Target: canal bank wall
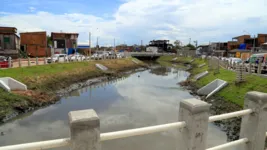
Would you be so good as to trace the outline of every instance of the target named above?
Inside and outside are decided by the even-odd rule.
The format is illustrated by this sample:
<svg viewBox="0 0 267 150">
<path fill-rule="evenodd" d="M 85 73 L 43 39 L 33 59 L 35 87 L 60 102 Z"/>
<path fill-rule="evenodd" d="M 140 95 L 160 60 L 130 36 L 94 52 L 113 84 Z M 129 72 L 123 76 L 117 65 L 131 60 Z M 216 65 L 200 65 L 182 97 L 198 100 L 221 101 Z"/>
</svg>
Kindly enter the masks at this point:
<svg viewBox="0 0 267 150">
<path fill-rule="evenodd" d="M 124 58 L 126 59 L 110 60 L 93 61 L 85 62 L 78 62 L 62 64 L 53 64 L 49 65 L 35 66 L 23 68 L 17 68 L 7 69 L 0 72 L 0 77 L 10 76 L 19 81 L 27 85 L 29 90 L 25 91 L 13 91 L 9 93 L 1 89 L 0 90 L 0 124 L 7 121 L 22 113 L 28 112 L 57 102 L 61 96 L 69 92 L 70 91 L 74 90 L 103 81 L 113 80 L 113 79 L 124 76 L 126 71 L 130 72 L 138 68 L 147 66 L 142 62 L 137 64 L 132 61 L 132 58 Z M 107 71 L 102 71 L 95 66 L 95 64 L 100 64 L 105 66 L 110 69 Z"/>
<path fill-rule="evenodd" d="M 203 59 L 195 59 L 195 61 L 191 62 L 192 58 L 188 57 L 178 57 L 178 58 L 174 60 L 175 57 L 167 56 L 169 57 L 163 56 L 163 58 L 161 58 L 157 61 L 165 61 L 173 63 L 179 63 L 182 65 L 186 65 L 190 64 L 191 68 L 186 71 L 189 71 L 191 74 L 189 78 L 185 81 L 180 83 L 178 83 L 186 89 L 190 91 L 190 93 L 199 99 L 200 99 L 211 104 L 210 111 L 211 115 L 216 115 L 233 112 L 234 111 L 238 111 L 243 109 L 242 105 L 238 105 L 238 104 L 225 98 L 224 95 L 216 94 L 206 99 L 205 96 L 200 96 L 197 94 L 197 90 L 215 79 L 208 76 L 215 74 L 211 71 L 209 71 L 209 75 L 207 75 L 204 77 L 196 81 L 194 78 L 195 75 L 208 70 L 208 66 L 207 65 L 200 67 L 198 66 L 205 63 L 208 63 Z M 231 141 L 239 139 L 240 128 L 241 124 L 241 118 L 233 118 L 231 119 L 216 121 L 213 123 L 217 126 L 223 131 L 225 131 L 229 142 L 230 141 Z M 239 93 L 234 93 L 238 96 L 241 96 L 237 94 Z M 245 99 L 242 96 L 243 100 Z M 229 86 L 225 88 L 229 88 Z M 231 85 L 231 80 L 230 83 Z"/>
</svg>

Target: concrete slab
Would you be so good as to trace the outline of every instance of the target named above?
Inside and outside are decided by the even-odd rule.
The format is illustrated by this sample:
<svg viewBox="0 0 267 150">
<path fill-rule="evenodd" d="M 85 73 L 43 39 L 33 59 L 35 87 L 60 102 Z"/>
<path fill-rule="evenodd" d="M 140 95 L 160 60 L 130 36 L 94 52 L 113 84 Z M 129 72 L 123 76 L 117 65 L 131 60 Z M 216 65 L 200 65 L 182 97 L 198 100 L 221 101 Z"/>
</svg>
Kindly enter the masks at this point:
<svg viewBox="0 0 267 150">
<path fill-rule="evenodd" d="M 203 77 L 207 75 L 208 73 L 208 71 L 204 71 L 204 72 L 198 74 L 193 77 L 195 78 L 193 79 L 198 80 Z"/>
<path fill-rule="evenodd" d="M 178 59 L 177 57 L 176 57 L 171 60 L 174 61 Z"/>
<path fill-rule="evenodd" d="M 132 59 L 132 62 L 136 63 L 134 64 L 139 64 L 139 61 L 138 61 L 134 59 Z"/>
<path fill-rule="evenodd" d="M 26 91 L 27 90 L 27 86 L 24 84 L 10 77 L 4 77 L 0 78 L 0 87 L 9 92 L 13 91 L 11 90 L 15 90 Z"/>
<path fill-rule="evenodd" d="M 105 71 L 109 69 L 105 66 L 101 64 L 96 64 L 96 67 L 103 71 Z"/>
<path fill-rule="evenodd" d="M 205 86 L 199 89 L 197 92 L 199 95 L 206 95 L 206 99 L 208 98 L 223 88 L 228 84 L 226 81 L 220 79 L 216 79 Z"/>
<path fill-rule="evenodd" d="M 201 64 L 197 67 L 200 68 L 206 65 L 205 63 Z"/>
<path fill-rule="evenodd" d="M 191 63 L 195 61 L 195 59 L 193 59 L 188 62 Z"/>
</svg>

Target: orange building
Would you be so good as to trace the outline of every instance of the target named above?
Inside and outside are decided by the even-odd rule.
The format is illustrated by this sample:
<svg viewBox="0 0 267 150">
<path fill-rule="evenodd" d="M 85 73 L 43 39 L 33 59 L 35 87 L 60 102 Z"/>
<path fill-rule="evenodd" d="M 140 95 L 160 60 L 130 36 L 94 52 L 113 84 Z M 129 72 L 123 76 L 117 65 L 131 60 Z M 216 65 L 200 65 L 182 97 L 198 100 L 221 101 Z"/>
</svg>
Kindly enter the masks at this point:
<svg viewBox="0 0 267 150">
<path fill-rule="evenodd" d="M 258 40 L 258 45 L 260 46 L 265 43 L 267 42 L 267 34 L 258 34 L 258 38 L 257 36 Z"/>
<path fill-rule="evenodd" d="M 21 43 L 21 47 L 22 51 L 23 51 L 29 56 L 34 57 L 38 57 L 51 56 L 51 52 L 50 48 L 47 48 L 47 38 L 45 30 L 44 32 L 30 32 L 20 33 Z"/>
<path fill-rule="evenodd" d="M 247 39 L 251 38 L 251 36 L 249 35 L 240 35 L 242 36 L 233 37 L 232 40 L 237 40 L 237 43 L 240 44 L 244 43 L 246 38 Z"/>
</svg>

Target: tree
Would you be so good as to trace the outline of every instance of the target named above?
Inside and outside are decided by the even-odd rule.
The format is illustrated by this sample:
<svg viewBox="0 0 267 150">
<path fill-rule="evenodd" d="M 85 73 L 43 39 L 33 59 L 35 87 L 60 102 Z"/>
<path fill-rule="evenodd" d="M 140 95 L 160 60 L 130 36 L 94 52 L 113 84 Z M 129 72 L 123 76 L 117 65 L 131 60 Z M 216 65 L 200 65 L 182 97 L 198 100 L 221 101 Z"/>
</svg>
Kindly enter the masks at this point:
<svg viewBox="0 0 267 150">
<path fill-rule="evenodd" d="M 51 36 L 47 35 L 47 46 L 52 45 L 52 41 Z"/>
<path fill-rule="evenodd" d="M 193 50 L 197 48 L 195 46 L 191 44 L 188 44 L 184 47 L 187 47 L 191 50 Z"/>
<path fill-rule="evenodd" d="M 176 49 L 180 49 L 182 46 L 182 42 L 178 40 L 174 41 L 174 44 Z"/>
</svg>

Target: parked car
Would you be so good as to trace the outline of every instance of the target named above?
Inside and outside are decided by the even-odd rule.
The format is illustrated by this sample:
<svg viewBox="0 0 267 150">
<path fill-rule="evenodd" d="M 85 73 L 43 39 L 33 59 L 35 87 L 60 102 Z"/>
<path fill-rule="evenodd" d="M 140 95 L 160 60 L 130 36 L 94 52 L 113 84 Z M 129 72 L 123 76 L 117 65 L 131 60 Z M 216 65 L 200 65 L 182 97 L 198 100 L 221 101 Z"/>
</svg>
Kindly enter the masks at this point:
<svg viewBox="0 0 267 150">
<path fill-rule="evenodd" d="M 236 64 L 242 63 L 242 59 L 238 58 L 231 58 L 230 60 L 231 64 L 237 63 Z"/>
<path fill-rule="evenodd" d="M 4 56 L 0 56 L 0 68 L 8 68 L 9 67 L 9 63 L 8 59 L 11 59 L 11 57 L 9 57 L 9 58 Z M 13 60 L 11 60 L 11 61 L 12 61 Z M 12 64 L 12 63 L 11 62 L 11 64 Z"/>
<path fill-rule="evenodd" d="M 69 59 L 66 59 L 69 57 L 65 54 L 55 54 L 51 57 L 47 58 L 47 63 L 63 62 L 64 62 L 64 61 L 64 57 L 66 60 L 65 61 Z"/>
<path fill-rule="evenodd" d="M 123 54 L 121 53 L 117 53 L 116 56 L 118 58 L 123 58 Z"/>
<path fill-rule="evenodd" d="M 98 55 L 99 54 L 95 53 L 91 56 L 91 59 L 98 59 Z"/>
<path fill-rule="evenodd" d="M 83 61 L 87 58 L 85 56 L 78 53 L 77 54 L 71 55 L 69 57 L 69 61 Z"/>
</svg>

